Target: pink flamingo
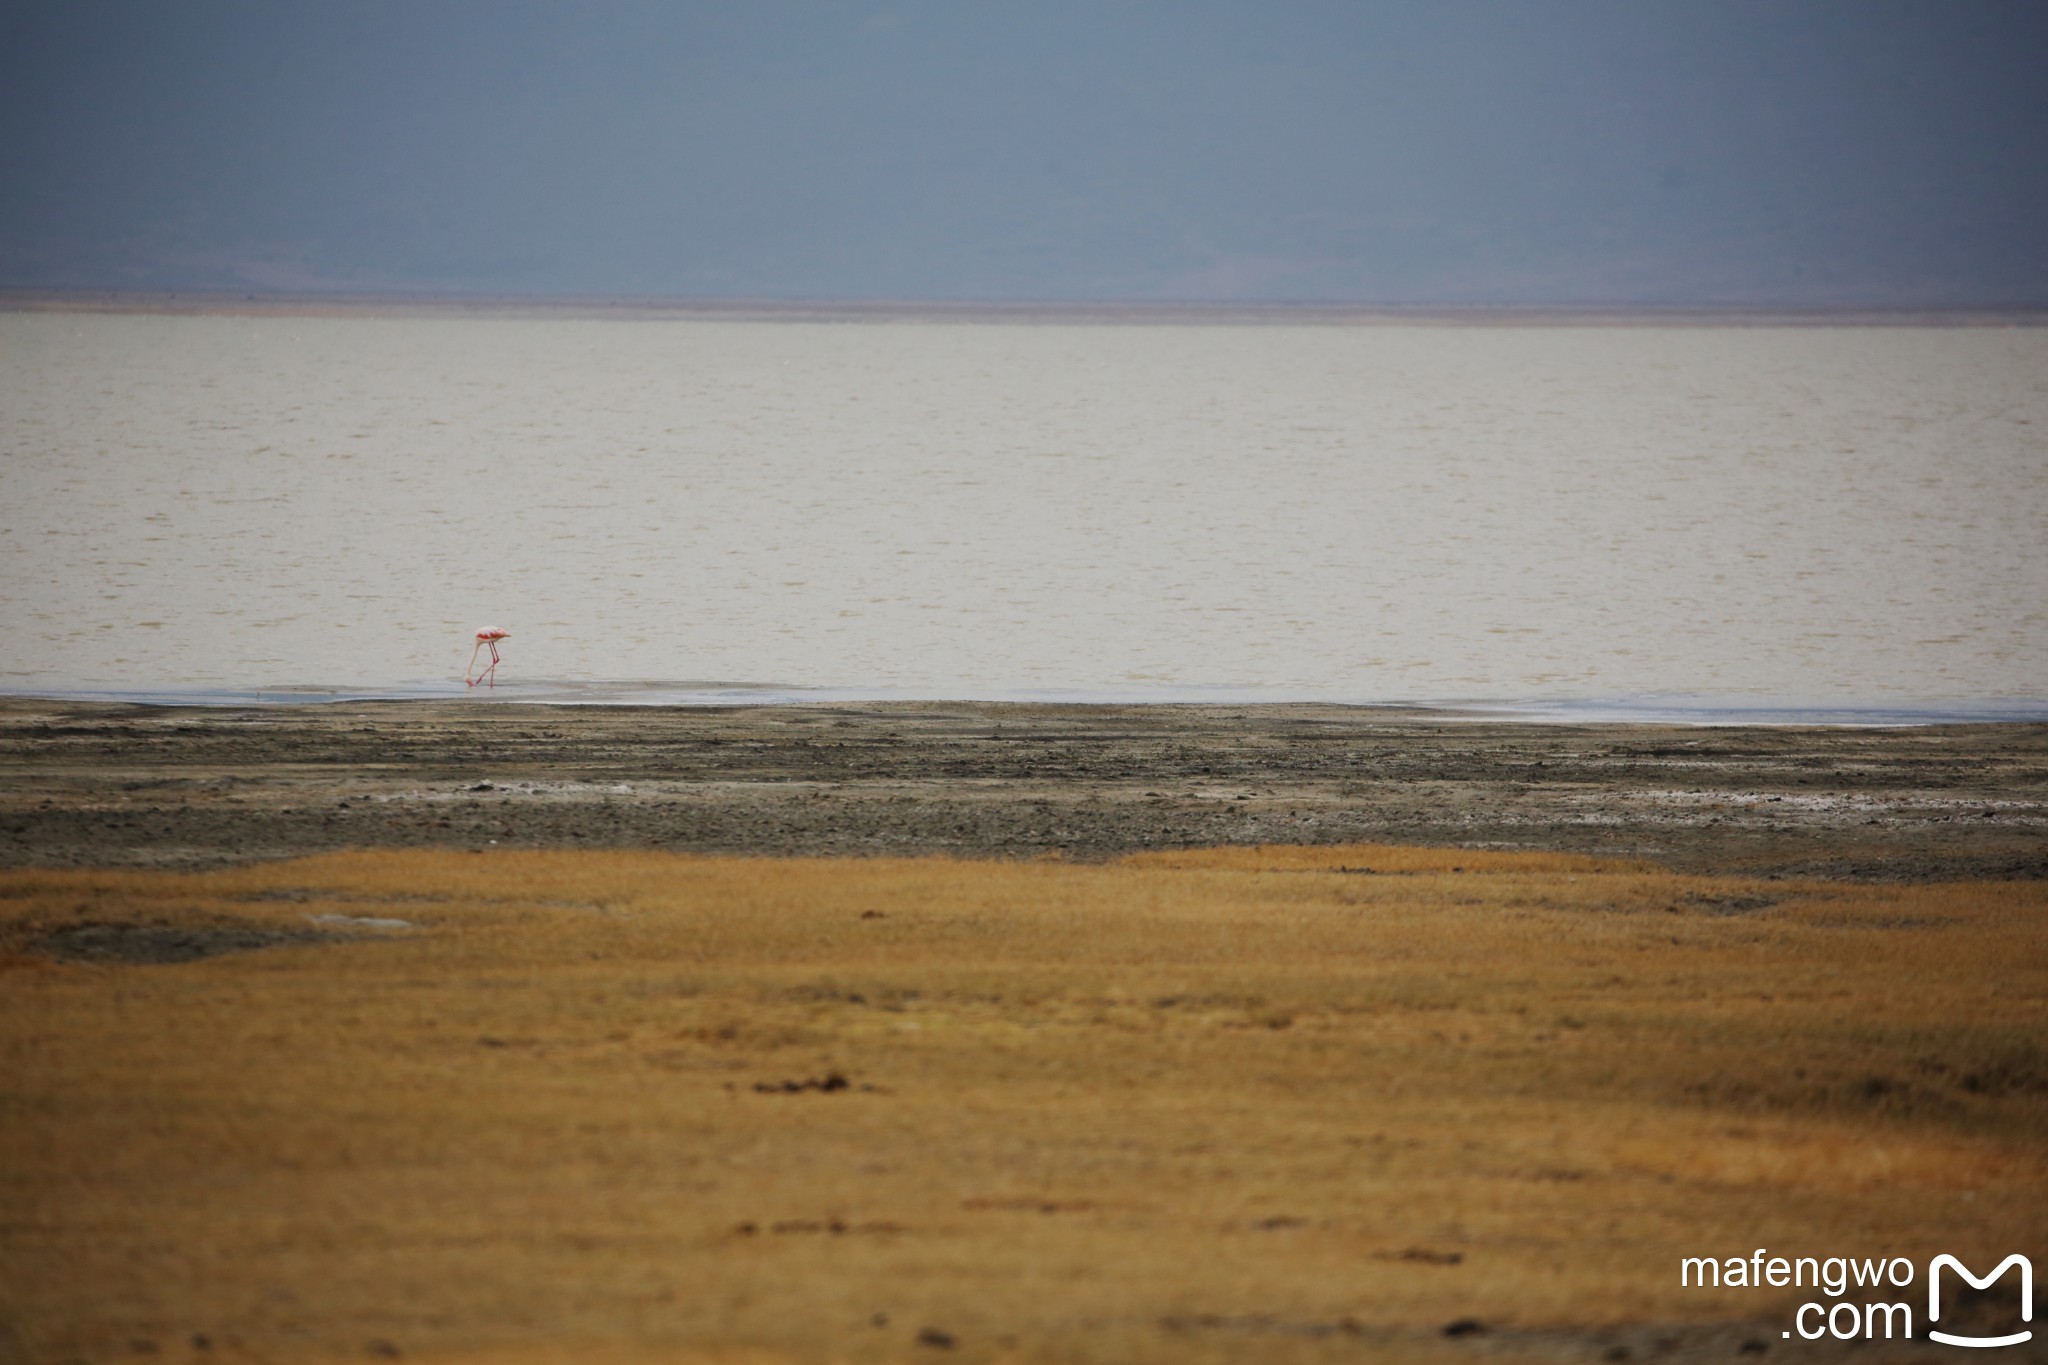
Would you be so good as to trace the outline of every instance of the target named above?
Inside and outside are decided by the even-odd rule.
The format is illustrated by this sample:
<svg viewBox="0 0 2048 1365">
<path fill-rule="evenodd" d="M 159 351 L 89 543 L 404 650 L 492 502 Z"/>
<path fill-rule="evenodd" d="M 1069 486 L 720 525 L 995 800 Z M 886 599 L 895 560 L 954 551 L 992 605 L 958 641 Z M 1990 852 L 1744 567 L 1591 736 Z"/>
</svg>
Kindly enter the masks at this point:
<svg viewBox="0 0 2048 1365">
<path fill-rule="evenodd" d="M 475 631 L 475 643 L 470 660 L 465 668 L 465 683 L 472 687 L 483 683 L 495 687 L 495 670 L 500 661 L 496 642 L 510 637 L 511 632 L 502 628 L 486 626 Z M 471 678 L 478 652 L 489 647 L 490 664 L 480 673 Z"/>
</svg>

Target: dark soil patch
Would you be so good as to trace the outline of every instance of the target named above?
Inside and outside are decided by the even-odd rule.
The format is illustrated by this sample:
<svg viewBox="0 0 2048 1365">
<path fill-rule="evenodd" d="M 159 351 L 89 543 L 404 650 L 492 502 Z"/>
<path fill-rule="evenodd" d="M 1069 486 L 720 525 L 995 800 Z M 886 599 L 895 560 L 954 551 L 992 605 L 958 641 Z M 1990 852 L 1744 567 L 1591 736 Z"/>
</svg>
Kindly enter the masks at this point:
<svg viewBox="0 0 2048 1365">
<path fill-rule="evenodd" d="M 1694 894 L 1683 898 L 1687 907 L 1709 914 L 1728 916 L 1747 914 L 1772 908 L 1781 902 L 1782 897 L 1763 894 L 1730 894 L 1718 895 Z"/>
<path fill-rule="evenodd" d="M 28 949 L 59 961 L 155 965 L 186 962 L 223 954 L 288 944 L 330 941 L 338 936 L 320 931 L 249 924 L 220 924 L 200 926 L 170 926 L 127 923 L 88 923 L 62 927 L 43 934 L 26 945 Z"/>
<path fill-rule="evenodd" d="M 752 1087 L 756 1092 L 775 1094 L 795 1094 L 808 1092 L 833 1093 L 850 1089 L 852 1085 L 843 1074 L 833 1073 L 821 1078 L 810 1078 L 803 1080 L 785 1080 L 778 1082 L 758 1082 Z"/>
</svg>

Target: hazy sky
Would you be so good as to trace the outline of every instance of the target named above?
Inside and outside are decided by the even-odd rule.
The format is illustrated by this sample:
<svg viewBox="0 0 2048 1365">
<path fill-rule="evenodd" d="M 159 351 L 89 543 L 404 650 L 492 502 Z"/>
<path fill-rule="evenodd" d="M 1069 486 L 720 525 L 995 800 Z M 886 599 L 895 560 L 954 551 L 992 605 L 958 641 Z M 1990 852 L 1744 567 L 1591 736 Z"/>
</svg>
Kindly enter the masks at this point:
<svg viewBox="0 0 2048 1365">
<path fill-rule="evenodd" d="M 523 0 L 0 0 L 0 285 L 694 296 L 1516 302 L 2048 303 L 2048 4 L 2037 0 L 934 0 L 602 0 L 567 4 Z"/>
</svg>

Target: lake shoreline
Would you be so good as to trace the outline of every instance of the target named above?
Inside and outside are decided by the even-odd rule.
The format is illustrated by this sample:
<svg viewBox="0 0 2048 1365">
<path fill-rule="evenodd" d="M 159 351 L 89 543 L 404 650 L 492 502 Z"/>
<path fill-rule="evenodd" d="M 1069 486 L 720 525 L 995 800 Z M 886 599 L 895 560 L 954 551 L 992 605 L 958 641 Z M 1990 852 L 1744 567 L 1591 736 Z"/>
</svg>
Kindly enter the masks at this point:
<svg viewBox="0 0 2048 1365">
<path fill-rule="evenodd" d="M 1078 705 L 890 702 L 675 708 L 478 705 L 466 702 L 338 702 L 315 707 L 184 708 L 0 698 L 0 865 L 207 868 L 351 848 L 639 848 L 696 853 L 1102 859 L 1138 851 L 1223 845 L 1397 843 L 1643 858 L 1686 873 L 1901 881 L 2048 877 L 2048 724 L 1890 728 L 1532 723 L 1446 717 L 1415 709 L 1313 705 Z"/>
</svg>

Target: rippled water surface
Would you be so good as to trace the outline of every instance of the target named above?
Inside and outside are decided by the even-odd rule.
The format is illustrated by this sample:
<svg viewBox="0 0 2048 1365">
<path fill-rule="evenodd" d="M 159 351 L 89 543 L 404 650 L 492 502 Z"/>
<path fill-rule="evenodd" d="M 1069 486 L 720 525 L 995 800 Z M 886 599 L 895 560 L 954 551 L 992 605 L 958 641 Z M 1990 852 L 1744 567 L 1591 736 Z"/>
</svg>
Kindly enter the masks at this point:
<svg viewBox="0 0 2048 1365">
<path fill-rule="evenodd" d="M 1232 695 L 1352 699 L 1691 697 L 1885 703 L 2048 696 L 2048 328 L 1609 327 L 604 320 L 563 317 L 237 317 L 0 313 L 0 689 L 33 690 L 386 686 L 458 678 L 477 625 L 509 627 L 504 679 L 717 679 L 919 695 Z"/>
</svg>

